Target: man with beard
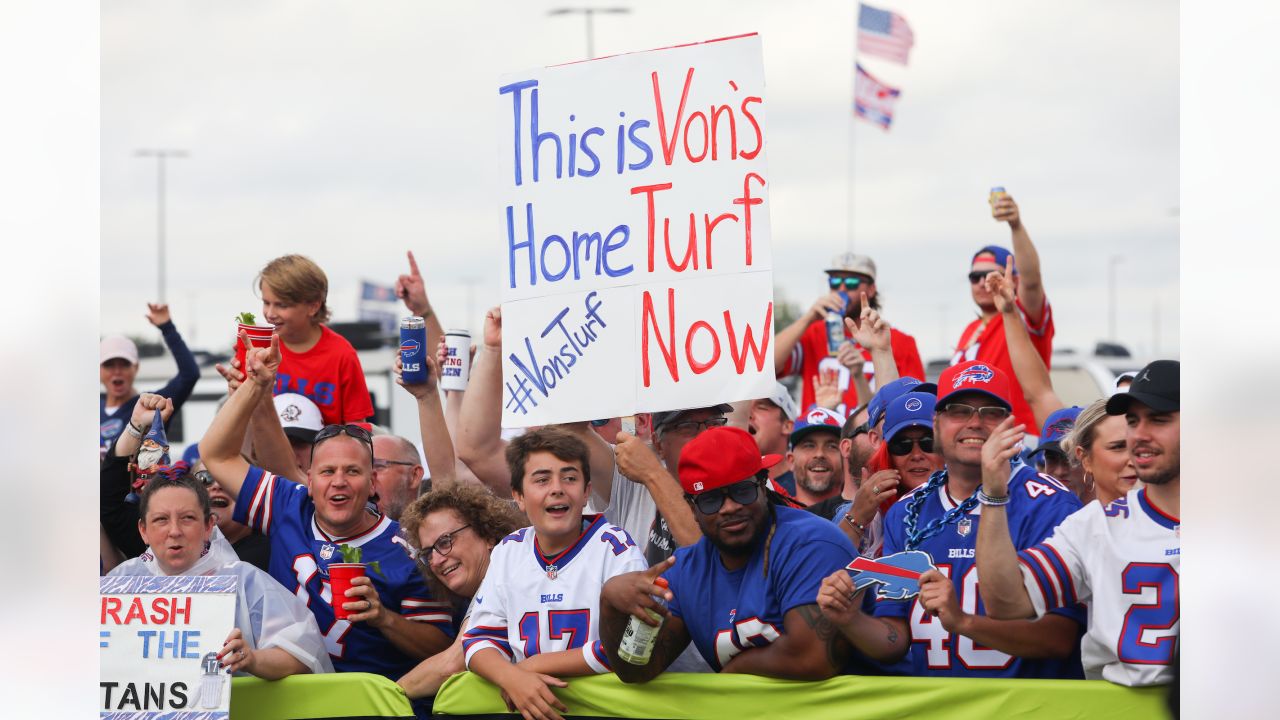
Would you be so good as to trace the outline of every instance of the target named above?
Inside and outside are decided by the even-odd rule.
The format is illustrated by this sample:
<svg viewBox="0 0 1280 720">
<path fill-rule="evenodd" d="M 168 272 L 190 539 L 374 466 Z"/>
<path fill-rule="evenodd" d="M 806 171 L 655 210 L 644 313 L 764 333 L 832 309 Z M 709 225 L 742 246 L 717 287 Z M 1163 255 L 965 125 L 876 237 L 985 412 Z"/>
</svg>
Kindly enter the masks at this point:
<svg viewBox="0 0 1280 720">
<path fill-rule="evenodd" d="M 977 591 L 979 579 L 975 564 L 976 527 L 986 521 L 981 491 L 984 477 L 984 445 L 1001 430 L 1011 427 L 1010 380 L 1000 369 L 977 361 L 949 367 L 939 378 L 933 437 L 946 466 L 885 512 L 883 553 L 886 557 L 908 549 L 926 552 L 951 578 L 963 608 L 976 608 L 972 614 L 986 615 Z M 890 665 L 908 657 L 911 675 L 942 677 L 1061 677 L 1071 675 L 1071 666 L 1058 660 L 1017 658 L 946 629 L 941 620 L 926 610 L 919 597 L 902 601 L 877 599 L 872 618 L 860 610 L 862 595 L 855 592 L 848 572 L 841 570 L 825 578 L 818 600 L 820 607 L 857 649 L 879 662 Z M 1013 452 L 1003 459 L 1007 489 L 1000 492 L 1008 506 L 1016 547 L 1026 548 L 1044 540 L 1063 520 L 1082 506 L 1066 486 L 1017 460 L 1009 470 Z M 1052 614 L 1042 632 L 1075 632 L 1084 619 L 1084 609 L 1073 602 Z"/>
<path fill-rule="evenodd" d="M 691 642 L 715 671 L 746 673 L 794 680 L 818 680 L 833 677 L 848 655 L 848 647 L 813 604 L 823 576 L 843 568 L 854 556 L 852 545 L 834 526 L 804 511 L 768 503 L 765 492 L 767 469 L 781 459 L 778 455 L 761 456 L 750 435 L 737 427 L 710 428 L 686 445 L 679 461 L 679 480 L 703 535 L 694 545 L 678 548 L 674 556 L 646 570 L 616 576 L 605 583 L 601 596 L 601 635 L 615 672 L 625 682 L 646 682 L 661 673 Z M 635 666 L 616 655 L 629 615 L 645 619 L 648 608 L 666 615 L 648 664 Z M 664 596 L 669 606 L 664 609 L 651 599 L 654 594 Z M 670 589 L 654 582 L 661 575 Z"/>
<path fill-rule="evenodd" d="M 796 479 L 796 498 L 806 505 L 812 505 L 839 495 L 844 485 L 844 459 L 840 451 L 840 433 L 845 421 L 839 413 L 820 407 L 813 407 L 795 425 L 790 437 L 791 450 L 786 455 Z"/>
<path fill-rule="evenodd" d="M 1127 392 L 1114 394 L 1107 402 L 1107 413 L 1125 416 L 1128 426 L 1126 443 L 1142 484 L 1105 507 L 1095 502 L 1065 520 L 1048 539 L 1018 553 L 1010 539 L 1010 520 L 1004 507 L 1015 490 L 1007 481 L 1007 458 L 1016 450 L 1024 429 L 1008 420 L 997 429 L 983 456 L 984 521 L 978 532 L 978 566 L 982 577 L 981 594 L 991 616 L 1011 619 L 1039 616 L 1066 603 L 1089 603 L 1088 626 L 1081 648 L 1086 677 L 1131 686 L 1171 683 L 1179 630 L 1180 514 L 1180 363 L 1169 360 L 1153 361 L 1138 373 Z"/>
<path fill-rule="evenodd" d="M 425 473 L 418 450 L 408 439 L 394 435 L 379 435 L 373 437 L 373 488 L 375 501 L 380 512 L 398 522 L 404 510 L 419 496 Z"/>
</svg>

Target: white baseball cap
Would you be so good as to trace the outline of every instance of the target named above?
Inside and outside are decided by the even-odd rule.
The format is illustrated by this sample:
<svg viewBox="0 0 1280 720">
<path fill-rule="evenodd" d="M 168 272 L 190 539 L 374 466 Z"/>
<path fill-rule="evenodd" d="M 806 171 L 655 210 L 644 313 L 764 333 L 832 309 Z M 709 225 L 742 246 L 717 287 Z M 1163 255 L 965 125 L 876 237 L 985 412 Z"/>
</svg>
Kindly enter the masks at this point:
<svg viewBox="0 0 1280 720">
<path fill-rule="evenodd" d="M 851 272 L 866 275 L 874 282 L 876 278 L 876 266 L 874 262 L 869 256 L 846 252 L 835 256 L 831 262 L 831 266 L 824 271 L 828 273 L 841 272 Z"/>
<path fill-rule="evenodd" d="M 783 410 L 788 419 L 795 421 L 799 414 L 799 410 L 798 405 L 793 397 L 786 387 L 780 382 L 776 382 L 774 391 L 767 399 Z"/>
<path fill-rule="evenodd" d="M 313 401 L 298 393 L 284 393 L 274 397 L 275 407 L 286 435 L 291 439 L 307 443 L 313 443 L 316 435 L 324 426 L 320 410 Z"/>
<path fill-rule="evenodd" d="M 138 364 L 138 351 L 134 342 L 121 335 L 114 335 L 102 339 L 100 343 L 100 364 L 116 358 L 122 358 L 134 365 Z"/>
</svg>

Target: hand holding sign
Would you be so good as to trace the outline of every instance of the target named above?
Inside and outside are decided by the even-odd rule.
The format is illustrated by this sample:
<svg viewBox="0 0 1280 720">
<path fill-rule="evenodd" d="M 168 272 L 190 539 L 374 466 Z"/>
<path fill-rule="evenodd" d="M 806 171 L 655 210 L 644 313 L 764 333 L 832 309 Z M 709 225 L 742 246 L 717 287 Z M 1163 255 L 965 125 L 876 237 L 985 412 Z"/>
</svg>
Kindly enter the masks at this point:
<svg viewBox="0 0 1280 720">
<path fill-rule="evenodd" d="M 846 626 L 853 622 L 861 604 L 861 590 L 856 590 L 848 573 L 844 570 L 838 570 L 823 579 L 817 599 L 820 610 L 833 623 L 840 626 Z"/>
<path fill-rule="evenodd" d="M 956 633 L 965 615 L 959 603 L 952 581 L 938 570 L 929 570 L 921 575 L 919 583 L 920 603 L 926 611 L 940 620 L 945 630 Z"/>
</svg>

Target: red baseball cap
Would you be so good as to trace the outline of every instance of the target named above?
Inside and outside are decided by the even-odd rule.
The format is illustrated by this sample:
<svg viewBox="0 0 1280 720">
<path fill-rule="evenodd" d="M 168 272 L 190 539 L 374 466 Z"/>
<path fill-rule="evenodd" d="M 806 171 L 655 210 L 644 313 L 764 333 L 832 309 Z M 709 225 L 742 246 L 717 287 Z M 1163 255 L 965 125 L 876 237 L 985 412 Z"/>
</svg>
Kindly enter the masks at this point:
<svg viewBox="0 0 1280 720">
<path fill-rule="evenodd" d="M 679 481 L 685 492 L 694 495 L 751 478 L 762 469 L 771 467 L 783 459 L 781 455 L 775 454 L 761 456 L 753 436 L 741 428 L 731 427 L 717 427 L 707 429 L 684 446 L 678 463 Z"/>
<path fill-rule="evenodd" d="M 1007 375 L 994 365 L 981 361 L 968 361 L 948 368 L 941 374 L 937 383 L 938 396 L 937 407 L 940 411 L 950 398 L 961 393 L 975 392 L 987 395 L 997 400 L 1007 409 L 1012 410 L 1010 382 Z"/>
</svg>

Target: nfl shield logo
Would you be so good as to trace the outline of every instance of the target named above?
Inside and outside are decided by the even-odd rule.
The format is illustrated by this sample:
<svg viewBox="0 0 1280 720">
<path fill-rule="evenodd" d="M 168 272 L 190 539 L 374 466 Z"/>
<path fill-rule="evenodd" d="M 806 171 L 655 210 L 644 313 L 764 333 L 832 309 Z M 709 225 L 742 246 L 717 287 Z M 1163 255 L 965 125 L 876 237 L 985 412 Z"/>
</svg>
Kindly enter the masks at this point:
<svg viewBox="0 0 1280 720">
<path fill-rule="evenodd" d="M 320 558 L 323 560 L 327 560 L 331 559 L 334 553 L 335 548 L 332 544 L 327 544 L 322 547 L 320 554 Z"/>
<path fill-rule="evenodd" d="M 971 533 L 972 527 L 972 520 L 968 517 L 962 517 L 957 524 L 957 533 L 962 537 L 966 537 Z"/>
</svg>

